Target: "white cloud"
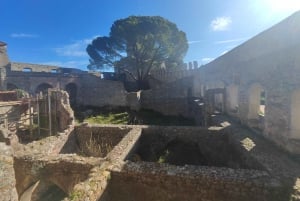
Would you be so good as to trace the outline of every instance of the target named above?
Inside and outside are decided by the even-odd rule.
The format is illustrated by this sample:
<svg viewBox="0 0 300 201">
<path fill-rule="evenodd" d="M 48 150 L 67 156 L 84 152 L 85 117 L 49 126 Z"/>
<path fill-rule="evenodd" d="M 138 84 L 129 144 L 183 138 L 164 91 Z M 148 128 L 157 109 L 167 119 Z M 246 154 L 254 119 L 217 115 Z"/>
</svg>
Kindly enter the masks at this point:
<svg viewBox="0 0 300 201">
<path fill-rule="evenodd" d="M 77 57 L 86 57 L 88 56 L 86 50 L 87 45 L 92 42 L 93 39 L 97 37 L 96 35 L 95 37 L 94 37 L 87 39 L 78 40 L 70 44 L 63 45 L 62 47 L 54 48 L 55 52 L 60 56 Z"/>
<path fill-rule="evenodd" d="M 188 44 L 192 44 L 201 43 L 204 41 L 200 40 L 196 40 L 194 41 L 188 41 Z"/>
<path fill-rule="evenodd" d="M 55 48 L 55 52 L 60 56 L 78 57 L 85 57 L 87 54 L 85 49 L 86 49 L 87 44 L 91 42 L 91 40 L 85 39 L 84 40 L 80 40 L 70 44 L 65 45 L 61 47 Z"/>
<path fill-rule="evenodd" d="M 213 31 L 224 31 L 228 30 L 232 22 L 231 18 L 229 17 L 218 17 L 214 19 L 211 23 L 211 25 L 210 25 Z"/>
<path fill-rule="evenodd" d="M 66 62 L 58 61 L 53 61 L 43 62 L 40 64 L 47 65 L 51 65 L 61 67 L 79 68 L 85 68 L 88 64 L 89 63 L 88 60 L 71 60 L 69 61 L 64 61 Z"/>
<path fill-rule="evenodd" d="M 242 37 L 244 38 L 239 38 L 226 40 L 216 41 L 213 43 L 218 44 L 224 44 L 238 42 L 247 40 L 249 37 Z"/>
<path fill-rule="evenodd" d="M 206 57 L 204 58 L 201 59 L 201 60 L 203 64 L 209 63 L 210 62 L 214 60 L 214 58 Z"/>
<path fill-rule="evenodd" d="M 39 36 L 34 34 L 20 33 L 12 33 L 10 36 L 10 37 L 15 38 L 35 38 Z"/>
</svg>

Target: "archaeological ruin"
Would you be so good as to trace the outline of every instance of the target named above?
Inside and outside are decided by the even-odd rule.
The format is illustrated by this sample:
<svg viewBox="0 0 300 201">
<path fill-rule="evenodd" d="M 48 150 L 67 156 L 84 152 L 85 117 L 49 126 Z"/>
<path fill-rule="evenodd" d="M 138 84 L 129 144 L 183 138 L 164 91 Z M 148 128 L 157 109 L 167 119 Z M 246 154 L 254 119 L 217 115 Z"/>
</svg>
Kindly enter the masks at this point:
<svg viewBox="0 0 300 201">
<path fill-rule="evenodd" d="M 162 69 L 151 72 L 151 89 L 137 92 L 128 92 L 123 81 L 116 79 L 114 74 L 103 74 L 53 66 L 11 62 L 6 52 L 7 44 L 0 41 L 0 170 L 0 201 L 121 201 L 282 201 L 293 201 L 300 200 L 300 28 L 300 11 L 209 63 L 200 67 L 194 62 L 172 71 Z M 86 123 L 75 124 L 74 112 L 71 107 L 75 105 L 101 107 L 125 107 L 135 111 L 142 109 L 149 109 L 165 115 L 181 116 L 194 119 L 197 126 L 117 125 L 94 125 Z"/>
</svg>

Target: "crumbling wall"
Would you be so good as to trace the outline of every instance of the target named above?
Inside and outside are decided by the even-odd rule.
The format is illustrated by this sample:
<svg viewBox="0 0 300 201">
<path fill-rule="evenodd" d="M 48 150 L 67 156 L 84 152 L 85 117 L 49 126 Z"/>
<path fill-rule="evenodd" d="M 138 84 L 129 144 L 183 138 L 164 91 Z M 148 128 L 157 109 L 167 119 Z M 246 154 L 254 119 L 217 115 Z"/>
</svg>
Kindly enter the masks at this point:
<svg viewBox="0 0 300 201">
<path fill-rule="evenodd" d="M 273 141 L 280 146 L 293 153 L 300 154 L 300 134 L 295 134 L 292 124 L 294 110 L 299 110 L 297 104 L 291 107 L 293 93 L 300 88 L 300 83 L 299 79 L 300 73 L 299 69 L 300 63 L 299 55 L 300 47 L 300 40 L 298 36 L 300 33 L 299 27 L 295 28 L 296 25 L 300 23 L 300 11 L 269 29 L 256 36 L 243 44 L 199 69 L 203 79 L 203 85 L 209 86 L 211 83 L 215 83 L 221 80 L 225 84 L 224 88 L 228 92 L 232 86 L 236 86 L 238 95 L 236 108 L 230 108 L 229 101 L 236 98 L 230 97 L 235 93 L 226 93 L 227 97 L 224 98 L 227 113 L 249 127 L 263 132 L 264 136 Z M 253 98 L 255 94 L 251 93 L 252 87 L 256 85 L 261 86 L 265 93 L 265 113 L 260 115 L 258 109 L 253 112 Z"/>
<path fill-rule="evenodd" d="M 90 106 L 100 107 L 107 106 L 115 107 L 122 106 L 126 106 L 126 92 L 122 83 L 118 81 L 104 80 L 92 75 L 86 75 L 81 78 L 82 87 L 80 97 L 81 95 L 81 100 L 79 100 L 79 105 Z"/>
<path fill-rule="evenodd" d="M 221 201 L 254 201 L 252 200 L 262 201 L 266 200 L 279 201 L 283 200 L 284 195 L 280 189 L 280 185 L 270 179 L 266 172 L 251 170 L 235 170 L 223 168 L 219 169 L 211 167 L 192 167 L 188 166 L 180 167 L 176 167 L 164 164 L 143 163 L 141 162 L 137 164 L 131 163 L 127 163 L 121 172 L 113 171 L 111 174 L 111 180 L 108 189 L 108 197 L 102 201 L 128 200 L 135 201 L 143 200 L 148 201 L 158 200 L 169 201 L 178 201 L 185 200 L 194 201 L 198 200 Z"/>
<path fill-rule="evenodd" d="M 41 157 L 37 156 L 28 156 L 24 157 L 18 156 L 14 157 L 14 167 L 16 178 L 16 187 L 19 197 L 23 194 L 25 190 L 38 181 L 48 181 L 55 184 L 66 193 L 70 193 L 74 186 L 78 183 L 86 179 L 88 176 L 90 169 L 96 165 L 96 159 L 85 159 L 75 156 L 62 155 L 54 157 L 52 156 L 45 156 Z"/>
<path fill-rule="evenodd" d="M 70 127 L 72 127 L 74 124 L 75 116 L 74 118 L 74 113 L 71 107 L 70 108 L 69 96 L 67 92 L 63 91 L 54 90 L 53 92 L 51 89 L 50 95 L 51 93 L 52 102 L 51 107 L 52 105 L 52 111 L 56 111 L 55 115 L 56 117 L 55 121 L 53 123 L 53 128 L 56 127 L 58 132 L 62 132 Z"/>
<path fill-rule="evenodd" d="M 76 127 L 75 130 L 76 139 L 78 143 L 80 153 L 81 153 L 88 156 L 101 157 L 106 157 L 106 156 L 122 139 L 129 131 L 130 130 L 129 128 L 111 127 Z"/>
<path fill-rule="evenodd" d="M 37 64 L 23 63 L 15 62 L 11 62 L 11 66 L 10 70 L 13 71 L 18 71 L 22 72 L 25 69 L 27 69 L 33 72 L 47 72 L 52 73 L 50 72 L 56 73 L 56 72 L 59 68 L 58 66 L 46 65 Z"/>
<path fill-rule="evenodd" d="M 193 80 L 189 77 L 174 82 L 168 83 L 158 88 L 154 88 L 149 90 L 141 91 L 140 95 L 141 107 L 145 109 L 150 109 L 161 113 L 165 115 L 181 115 L 189 118 L 190 111 L 189 110 L 189 97 L 192 96 L 192 86 Z"/>
</svg>

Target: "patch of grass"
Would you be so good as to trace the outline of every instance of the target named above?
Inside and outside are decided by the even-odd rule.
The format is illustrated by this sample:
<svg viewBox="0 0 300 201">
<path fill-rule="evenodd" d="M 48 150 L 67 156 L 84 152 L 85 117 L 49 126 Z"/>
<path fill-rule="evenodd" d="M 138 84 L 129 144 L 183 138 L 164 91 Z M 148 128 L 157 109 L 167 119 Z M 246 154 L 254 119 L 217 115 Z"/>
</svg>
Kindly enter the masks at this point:
<svg viewBox="0 0 300 201">
<path fill-rule="evenodd" d="M 137 124 L 153 125 L 172 126 L 170 125 L 183 126 L 191 126 L 195 125 L 195 123 L 193 119 L 189 119 L 182 116 L 167 116 L 155 111 L 143 109 L 137 113 L 135 118 L 138 120 Z"/>
<path fill-rule="evenodd" d="M 84 121 L 93 124 L 123 124 L 142 125 L 140 124 L 149 125 L 156 125 L 169 126 L 173 125 L 180 126 L 194 126 L 195 124 L 193 119 L 186 118 L 182 116 L 167 116 L 153 110 L 143 109 L 139 111 L 131 111 L 127 108 L 112 109 L 108 108 L 88 108 L 84 111 L 90 111 L 88 112 L 81 112 L 79 111 L 75 112 L 76 119 L 76 123 L 80 123 Z"/>
<path fill-rule="evenodd" d="M 126 112 L 122 112 L 124 113 L 117 113 L 99 114 L 100 115 L 90 117 L 84 120 L 85 121 L 92 124 L 127 124 L 127 123 L 129 119 L 129 114 Z"/>
<path fill-rule="evenodd" d="M 109 153 L 113 148 L 112 144 L 109 143 L 101 140 L 100 141 L 95 139 L 94 140 L 91 133 L 90 139 L 85 143 L 84 148 L 81 149 L 79 153 L 80 155 L 85 156 L 103 157 L 105 157 L 107 153 Z"/>
</svg>

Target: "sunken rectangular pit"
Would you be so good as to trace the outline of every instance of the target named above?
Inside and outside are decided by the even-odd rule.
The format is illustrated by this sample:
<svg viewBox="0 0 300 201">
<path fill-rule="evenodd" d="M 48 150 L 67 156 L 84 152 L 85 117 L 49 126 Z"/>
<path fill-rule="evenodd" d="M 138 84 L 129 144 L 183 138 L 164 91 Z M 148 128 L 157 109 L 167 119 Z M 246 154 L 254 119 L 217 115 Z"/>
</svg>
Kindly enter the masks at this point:
<svg viewBox="0 0 300 201">
<path fill-rule="evenodd" d="M 89 157 L 99 157 L 103 158 L 107 156 L 107 155 L 123 138 L 131 129 L 129 128 L 115 126 L 115 127 L 91 126 L 79 126 L 74 128 L 74 132 L 71 134 L 69 139 L 63 148 L 61 154 L 71 153 L 75 153 L 82 156 Z"/>
<path fill-rule="evenodd" d="M 280 201 L 285 192 L 279 190 L 281 186 L 265 169 L 249 151 L 245 149 L 241 142 L 235 139 L 230 131 L 225 129 L 215 130 L 210 130 L 206 128 L 192 127 L 170 127 L 151 126 L 147 127 L 143 127 L 139 138 L 125 159 L 125 163 L 118 169 L 111 169 L 111 178 L 105 195 L 101 200 L 118 201 L 116 200 L 129 201 L 137 201 L 142 200 L 147 201 L 160 200 L 169 201 L 182 200 L 197 201 L 201 200 L 218 201 L 250 201 L 255 200 L 260 201 L 269 200 Z"/>
<path fill-rule="evenodd" d="M 164 163 L 179 166 L 189 165 L 204 166 L 226 167 L 236 169 L 254 169 L 258 170 L 262 169 L 261 165 L 252 158 L 242 146 L 231 137 L 230 133 L 226 132 L 203 129 L 187 127 L 151 127 L 147 128 L 144 128 L 141 136 L 133 153 L 127 158 L 131 161 L 135 162 L 142 161 L 149 162 Z"/>
</svg>

